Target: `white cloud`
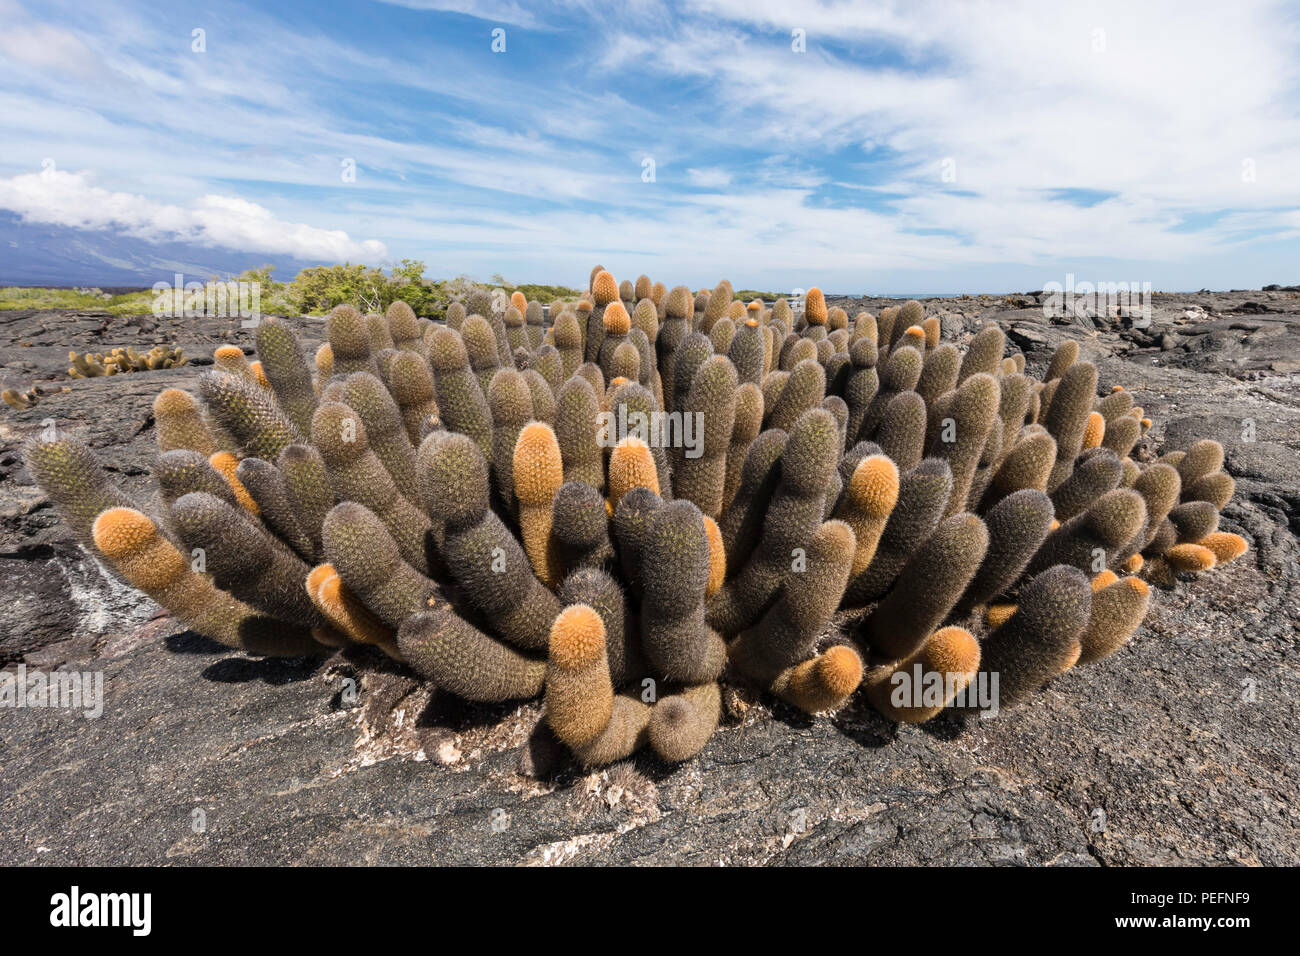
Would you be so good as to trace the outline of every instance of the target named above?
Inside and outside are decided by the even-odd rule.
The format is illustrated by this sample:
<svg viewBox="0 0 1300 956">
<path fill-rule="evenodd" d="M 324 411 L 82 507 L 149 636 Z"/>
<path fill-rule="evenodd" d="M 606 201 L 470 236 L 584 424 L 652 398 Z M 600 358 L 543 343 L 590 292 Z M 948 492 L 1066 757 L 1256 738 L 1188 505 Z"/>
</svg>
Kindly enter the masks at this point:
<svg viewBox="0 0 1300 956">
<path fill-rule="evenodd" d="M 714 167 L 712 168 L 690 168 L 686 170 L 688 181 L 695 186 L 705 188 L 724 188 L 732 183 L 732 174 L 721 168 Z"/>
<path fill-rule="evenodd" d="M 1217 275 L 1244 272 L 1300 228 L 1300 114 L 1292 91 L 1300 87 L 1300 25 L 1278 1 L 1246 0 L 1229 16 L 1200 0 L 1067 7 L 1024 0 L 961 6 L 930 0 L 873 4 L 787 0 L 692 0 L 684 5 L 639 0 L 631 10 L 580 0 L 542 7 L 515 0 L 394 0 L 398 5 L 477 16 L 484 21 L 482 50 L 437 38 L 437 69 L 426 61 L 426 37 L 379 45 L 363 30 L 344 35 L 332 21 L 293 25 L 255 11 L 213 29 L 208 60 L 188 53 L 168 18 L 125 5 L 44 26 L 15 12 L 0 43 L 0 176 L 26 172 L 53 156 L 61 169 L 94 169 L 103 181 L 145 196 L 107 192 L 35 197 L 34 187 L 0 179 L 0 194 L 97 229 L 108 211 L 142 231 L 317 250 L 312 258 L 363 258 L 348 234 L 282 221 L 329 222 L 429 261 L 431 271 L 579 282 L 597 259 L 618 271 L 706 285 L 725 275 L 747 285 L 820 282 L 850 289 L 909 271 L 954 272 L 993 262 L 1023 264 L 1031 275 L 1071 259 L 1182 263 L 1216 260 Z M 498 21 L 548 33 L 535 58 L 497 57 L 483 70 L 488 28 Z M 1052 199 L 1052 189 L 1101 189 L 1114 197 L 1088 209 Z M 339 157 L 356 158 L 358 181 L 339 191 Z M 789 49 L 794 27 L 807 30 L 807 53 Z M 69 58 L 103 76 L 100 82 L 61 66 Z M 657 161 L 657 181 L 640 180 L 645 155 Z M 1198 216 L 1207 226 L 1192 232 L 1172 228 Z M 956 182 L 940 179 L 947 157 L 955 161 Z M 28 48 L 38 35 L 59 58 Z M 1257 177 L 1242 181 L 1244 159 L 1253 159 Z M 1104 52 L 1092 52 L 1095 29 L 1104 29 Z M 194 197 L 233 190 L 246 199 Z"/>
<path fill-rule="evenodd" d="M 1293 91 L 1300 86 L 1300 22 L 1277 0 L 1248 0 L 1229 17 L 1208 2 L 1097 3 L 1080 8 L 1032 1 L 971 5 L 927 1 L 880 5 L 784 0 L 694 0 L 691 18 L 671 45 L 632 31 L 607 38 L 606 49 L 620 52 L 601 65 L 617 72 L 637 70 L 708 84 L 718 101 L 716 128 L 753 130 L 758 149 L 797 154 L 810 183 L 849 152 L 883 150 L 885 162 L 867 161 L 868 188 L 905 197 L 894 204 L 896 228 L 955 229 L 991 259 L 1014 255 L 1019 263 L 1059 256 L 1183 257 L 1209 252 L 1229 234 L 1229 220 L 1194 235 L 1168 231 L 1185 215 L 1235 209 L 1231 225 L 1263 230 L 1290 226 L 1288 208 L 1300 203 L 1300 178 L 1279 171 L 1300 166 L 1300 122 Z M 1115 193 L 1111 201 L 1085 210 L 1053 199 L 1051 189 L 1080 188 Z M 790 30 L 806 30 L 807 52 L 790 50 Z M 1256 180 L 1243 183 L 1242 163 L 1254 159 Z M 862 247 L 861 235 L 841 235 L 843 248 Z M 937 243 L 931 265 L 943 266 L 947 255 Z M 957 179 L 949 183 L 940 178 L 947 158 Z M 842 168 L 831 179 L 850 180 Z"/>
<path fill-rule="evenodd" d="M 536 17 L 528 10 L 509 0 L 435 0 L 382 0 L 382 2 L 417 10 L 457 13 L 498 23 L 505 23 L 528 27 L 537 26 Z"/>
<path fill-rule="evenodd" d="M 72 31 L 50 24 L 26 21 L 21 18 L 21 9 L 12 4 L 0 4 L 0 15 L 6 22 L 5 29 L 0 30 L 0 56 L 25 67 L 39 70 L 56 69 L 78 79 L 101 81 L 111 73 L 110 69 L 88 45 Z"/>
<path fill-rule="evenodd" d="M 244 251 L 258 251 L 329 262 L 354 261 L 377 263 L 389 258 L 385 244 L 376 240 L 355 241 L 345 232 L 281 220 L 263 206 L 235 196 L 204 195 L 186 207 L 158 202 L 138 194 L 112 191 L 93 185 L 86 174 L 51 169 L 38 173 L 22 174 L 0 181 L 0 209 L 6 209 L 32 222 L 98 230 L 117 229 L 129 235 L 153 241 L 177 240 Z"/>
</svg>

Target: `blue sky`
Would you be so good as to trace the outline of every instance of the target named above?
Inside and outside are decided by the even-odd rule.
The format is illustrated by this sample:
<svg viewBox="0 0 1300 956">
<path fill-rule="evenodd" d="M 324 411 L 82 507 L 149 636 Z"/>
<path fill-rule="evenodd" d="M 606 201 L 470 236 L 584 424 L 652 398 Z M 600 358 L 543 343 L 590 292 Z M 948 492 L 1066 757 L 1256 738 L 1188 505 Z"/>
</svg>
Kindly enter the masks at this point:
<svg viewBox="0 0 1300 956">
<path fill-rule="evenodd" d="M 1036 289 L 1051 281 L 1149 281 L 1158 289 L 1229 288 L 1300 282 L 1300 4 L 1187 2 L 803 3 L 796 0 L 693 0 L 681 4 L 435 0 L 376 3 L 75 3 L 0 2 L 0 208 L 35 221 L 326 261 L 426 260 L 429 273 L 581 285 L 597 260 L 623 279 L 646 273 L 669 284 L 710 285 L 727 276 L 737 287 L 914 293 Z"/>
</svg>

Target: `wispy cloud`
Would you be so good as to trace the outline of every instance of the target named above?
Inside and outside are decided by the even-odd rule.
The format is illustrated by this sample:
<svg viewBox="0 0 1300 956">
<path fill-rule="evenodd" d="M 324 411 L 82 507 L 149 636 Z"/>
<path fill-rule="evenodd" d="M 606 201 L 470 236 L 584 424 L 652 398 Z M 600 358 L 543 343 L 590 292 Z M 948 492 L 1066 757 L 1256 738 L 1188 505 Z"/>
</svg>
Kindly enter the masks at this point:
<svg viewBox="0 0 1300 956">
<path fill-rule="evenodd" d="M 497 23 L 513 24 L 526 27 L 537 26 L 537 19 L 534 14 L 519 4 L 505 0 L 478 2 L 474 0 L 382 0 L 382 2 L 417 10 L 460 14 Z"/>
<path fill-rule="evenodd" d="M 705 169 L 688 168 L 686 172 L 688 181 L 693 185 L 705 188 L 719 188 L 729 186 L 733 177 L 730 172 L 724 169 L 714 167 Z"/>
</svg>

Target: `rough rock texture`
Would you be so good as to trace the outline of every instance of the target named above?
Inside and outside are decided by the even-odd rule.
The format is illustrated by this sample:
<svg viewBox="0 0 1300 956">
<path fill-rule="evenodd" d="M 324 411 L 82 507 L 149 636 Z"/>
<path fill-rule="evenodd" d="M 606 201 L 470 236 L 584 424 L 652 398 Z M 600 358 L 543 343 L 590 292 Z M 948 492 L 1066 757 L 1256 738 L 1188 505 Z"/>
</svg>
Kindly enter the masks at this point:
<svg viewBox="0 0 1300 956">
<path fill-rule="evenodd" d="M 1056 864 L 1300 864 L 1295 778 L 1300 748 L 1300 565 L 1300 294 L 1257 292 L 1155 296 L 1154 322 L 1143 330 L 1122 316 L 1045 316 L 1039 295 L 928 300 L 950 338 L 967 339 L 983 322 L 998 321 L 1038 369 L 1063 337 L 1080 338 L 1083 357 L 1098 362 L 1103 388 L 1123 383 L 1157 423 L 1143 445 L 1148 454 L 1210 436 L 1223 442 L 1238 491 L 1223 524 L 1251 541 L 1250 554 L 1227 567 L 1156 593 L 1155 608 L 1131 645 L 1104 662 L 1067 673 L 1028 705 L 992 720 L 946 716 L 922 727 L 896 727 L 859 702 L 832 719 L 811 719 L 742 688 L 728 688 L 725 723 L 698 758 L 671 769 L 647 754 L 603 771 L 580 773 L 541 735 L 526 748 L 540 705 L 473 706 L 433 693 L 384 660 L 359 653 L 319 662 L 246 659 L 183 630 L 149 601 L 117 583 L 75 544 L 21 468 L 20 443 L 48 421 L 88 439 L 128 491 L 144 491 L 154 447 L 151 399 L 164 386 L 192 387 L 198 367 L 79 381 L 63 378 L 67 352 L 168 342 L 205 361 L 215 342 L 251 346 L 251 332 L 218 321 L 123 320 L 86 313 L 0 312 L 0 362 L 6 387 L 39 381 L 54 391 L 29 410 L 0 413 L 0 666 L 103 671 L 106 701 L 99 719 L 64 710 L 0 709 L 0 863 L 642 863 L 733 864 L 983 863 Z M 293 320 L 313 348 L 324 332 L 320 321 Z M 830 301 L 854 313 L 890 303 L 874 299 Z"/>
</svg>

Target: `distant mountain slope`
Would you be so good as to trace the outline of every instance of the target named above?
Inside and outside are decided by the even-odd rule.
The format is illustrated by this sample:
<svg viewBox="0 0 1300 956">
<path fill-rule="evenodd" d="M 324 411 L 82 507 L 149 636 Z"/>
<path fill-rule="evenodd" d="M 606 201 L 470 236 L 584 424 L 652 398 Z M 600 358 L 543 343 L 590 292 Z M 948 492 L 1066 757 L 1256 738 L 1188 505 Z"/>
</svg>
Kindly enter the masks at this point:
<svg viewBox="0 0 1300 956">
<path fill-rule="evenodd" d="M 276 265 L 276 278 L 288 281 L 301 269 L 318 263 L 279 257 L 263 252 L 243 252 L 180 242 L 152 242 L 104 230 L 83 230 L 63 226 L 28 223 L 11 213 L 0 210 L 0 285 L 111 286 L 151 286 L 158 281 L 172 282 L 177 271 L 185 275 L 185 281 L 203 280 L 213 275 L 230 275 L 269 263 Z"/>
</svg>

